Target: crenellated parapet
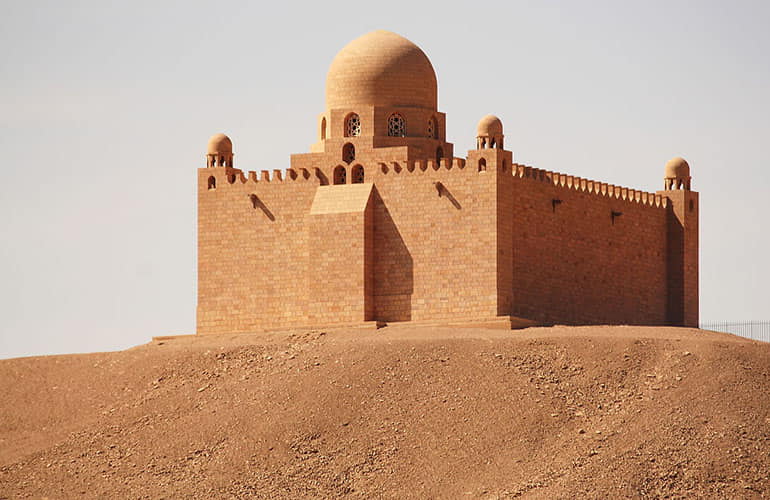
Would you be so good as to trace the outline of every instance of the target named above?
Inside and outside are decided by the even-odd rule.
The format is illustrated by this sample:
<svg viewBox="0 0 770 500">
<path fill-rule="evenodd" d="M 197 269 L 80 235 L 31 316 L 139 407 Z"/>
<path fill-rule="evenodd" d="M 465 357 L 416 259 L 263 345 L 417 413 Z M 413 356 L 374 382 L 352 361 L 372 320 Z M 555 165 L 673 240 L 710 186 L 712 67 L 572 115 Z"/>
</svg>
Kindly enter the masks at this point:
<svg viewBox="0 0 770 500">
<path fill-rule="evenodd" d="M 463 172 L 469 174 L 479 174 L 487 171 L 487 163 L 484 157 L 493 154 L 506 154 L 507 159 L 511 153 L 500 150 L 487 150 L 470 151 L 468 159 L 460 158 L 441 158 L 438 162 L 434 159 L 359 163 L 353 165 L 333 164 L 326 168 L 296 168 L 250 171 L 245 171 L 230 167 L 209 166 L 201 171 L 208 173 L 208 189 L 229 184 L 263 184 L 310 183 L 318 185 L 333 184 L 347 184 L 373 180 L 381 176 L 390 177 L 440 171 Z M 648 192 L 533 167 L 514 163 L 509 170 L 504 159 L 499 162 L 499 171 L 505 175 L 511 175 L 516 178 L 546 183 L 557 187 L 657 207 L 667 207 L 669 200 L 665 195 Z M 467 168 L 471 163 L 476 168 Z"/>
<path fill-rule="evenodd" d="M 466 164 L 466 160 L 461 158 L 446 158 L 442 158 L 439 162 L 433 159 L 408 161 L 398 162 L 394 161 L 390 162 L 377 162 L 377 173 L 385 175 L 406 173 L 404 174 L 444 170 L 453 170 L 457 171 L 465 169 Z"/>
<path fill-rule="evenodd" d="M 265 184 L 281 184 L 299 182 L 308 182 L 320 185 L 335 183 L 333 172 L 341 168 L 344 172 L 341 183 L 356 183 L 352 178 L 347 182 L 357 168 L 369 179 L 385 176 L 389 177 L 439 171 L 451 171 L 481 174 L 487 170 L 483 168 L 466 168 L 469 162 L 462 158 L 442 158 L 438 163 L 435 159 L 402 161 L 378 162 L 374 165 L 332 165 L 327 169 L 290 168 L 285 170 L 279 169 L 246 172 L 233 168 L 207 168 L 210 177 L 217 179 L 220 184 Z M 666 196 L 570 175 L 515 163 L 511 165 L 510 174 L 514 177 L 548 184 L 558 187 L 646 205 L 665 208 L 669 202 Z M 332 178 L 325 174 L 326 169 L 332 172 Z M 503 167 L 503 173 L 508 173 L 507 168 Z M 209 184 L 209 188 L 216 187 Z"/>
<path fill-rule="evenodd" d="M 514 177 L 547 183 L 559 187 L 606 197 L 638 203 L 645 205 L 664 208 L 668 206 L 668 198 L 659 194 L 632 189 L 603 182 L 586 179 L 579 177 L 541 169 L 515 163 L 512 167 L 512 173 Z"/>
<path fill-rule="evenodd" d="M 392 177 L 401 174 L 405 175 L 441 171 L 447 171 L 460 172 L 465 170 L 466 160 L 462 158 L 443 158 L 438 161 L 433 159 L 400 161 L 376 162 L 372 165 L 365 163 L 356 163 L 352 165 L 341 164 L 332 164 L 325 168 L 295 168 L 254 171 L 244 171 L 239 169 L 226 167 L 209 167 L 201 170 L 202 176 L 207 178 L 206 186 L 210 189 L 230 185 L 250 184 L 279 185 L 295 183 L 309 183 L 317 185 L 338 184 L 353 184 L 371 180 L 384 176 Z"/>
<path fill-rule="evenodd" d="M 272 185 L 296 182 L 310 182 L 319 183 L 317 177 L 308 170 L 304 169 L 297 170 L 288 168 L 285 172 L 281 169 L 254 171 L 249 171 L 245 172 L 239 169 L 229 168 L 211 168 L 209 169 L 201 169 L 202 173 L 208 178 L 207 183 L 208 189 L 213 189 L 219 186 L 239 184 L 268 184 Z"/>
</svg>

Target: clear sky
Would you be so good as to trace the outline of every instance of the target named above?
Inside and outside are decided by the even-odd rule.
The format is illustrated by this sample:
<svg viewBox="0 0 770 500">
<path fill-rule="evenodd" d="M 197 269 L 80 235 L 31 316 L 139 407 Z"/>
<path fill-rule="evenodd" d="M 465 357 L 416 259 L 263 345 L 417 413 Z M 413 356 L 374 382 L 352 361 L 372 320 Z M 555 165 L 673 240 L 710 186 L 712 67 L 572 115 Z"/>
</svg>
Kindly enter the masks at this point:
<svg viewBox="0 0 770 500">
<path fill-rule="evenodd" d="M 701 319 L 770 319 L 768 211 L 770 119 L 770 1 L 490 2 L 179 2 L 159 1 L 3 2 L 0 20 L 0 151 L 3 157 L 0 207 L 0 357 L 118 349 L 146 342 L 151 336 L 194 332 L 196 296 L 196 169 L 203 166 L 207 137 L 219 131 L 232 137 L 238 166 L 246 170 L 287 168 L 291 152 L 305 152 L 315 140 L 317 114 L 323 111 L 325 73 L 336 52 L 351 40 L 373 29 L 393 30 L 417 43 L 432 61 L 439 81 L 439 109 L 447 114 L 447 134 L 459 157 L 474 145 L 475 123 L 488 112 L 503 118 L 507 145 L 520 163 L 649 191 L 662 189 L 663 164 L 672 156 L 683 155 L 692 166 L 693 188 L 701 193 Z"/>
</svg>

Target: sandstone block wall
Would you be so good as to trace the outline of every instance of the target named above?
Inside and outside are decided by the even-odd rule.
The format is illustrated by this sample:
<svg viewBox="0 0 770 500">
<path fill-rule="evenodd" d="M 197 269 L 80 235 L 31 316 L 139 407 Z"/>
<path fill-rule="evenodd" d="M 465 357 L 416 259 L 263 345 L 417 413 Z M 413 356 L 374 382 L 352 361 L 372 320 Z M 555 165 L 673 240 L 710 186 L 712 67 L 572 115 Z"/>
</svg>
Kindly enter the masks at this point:
<svg viewBox="0 0 770 500">
<path fill-rule="evenodd" d="M 379 197 L 375 210 L 375 257 L 374 290 L 377 318 L 386 321 L 419 320 L 459 317 L 494 317 L 497 311 L 495 241 L 495 176 L 478 173 L 458 162 L 450 169 L 428 162 L 409 165 L 384 165 L 387 173 L 375 168 L 374 181 Z"/>
<path fill-rule="evenodd" d="M 682 324 L 697 320 L 697 209 L 697 193 L 668 191 L 655 195 L 512 164 L 510 152 L 499 150 L 470 151 L 468 160 L 378 162 L 366 157 L 355 162 L 365 168 L 364 184 L 355 184 L 348 164 L 344 185 L 331 185 L 334 164 L 323 169 L 311 166 L 314 155 L 303 156 L 286 175 L 245 173 L 229 167 L 199 169 L 199 333 L 243 332 L 285 327 L 359 323 L 372 320 L 393 321 L 488 318 L 511 315 L 546 323 L 589 324 Z"/>
<path fill-rule="evenodd" d="M 556 184 L 550 179 L 542 180 L 513 176 L 506 182 L 511 186 L 505 190 L 512 199 L 513 210 L 509 218 L 513 237 L 513 314 L 549 323 L 586 324 L 606 323 L 663 324 L 667 323 L 667 210 L 661 199 L 659 205 L 584 191 Z"/>
<path fill-rule="evenodd" d="M 307 218 L 316 190 L 316 184 L 305 181 L 291 183 L 273 182 L 254 182 L 244 178 L 239 170 L 222 168 L 199 169 L 198 218 L 198 295 L 197 324 L 199 333 L 240 332 L 293 324 L 305 324 L 307 320 L 306 303 L 308 295 L 308 243 Z M 216 178 L 216 188 L 208 189 L 210 176 Z"/>
</svg>

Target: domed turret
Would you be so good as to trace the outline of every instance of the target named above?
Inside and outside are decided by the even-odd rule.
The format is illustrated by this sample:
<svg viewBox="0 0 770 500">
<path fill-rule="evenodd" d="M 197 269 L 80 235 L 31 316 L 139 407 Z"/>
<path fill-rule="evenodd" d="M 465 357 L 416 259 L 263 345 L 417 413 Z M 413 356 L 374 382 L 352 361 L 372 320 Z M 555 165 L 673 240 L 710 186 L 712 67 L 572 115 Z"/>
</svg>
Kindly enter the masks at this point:
<svg viewBox="0 0 770 500">
<path fill-rule="evenodd" d="M 222 133 L 214 134 L 208 141 L 207 150 L 208 154 L 227 153 L 232 153 L 232 142 L 228 136 Z"/>
<path fill-rule="evenodd" d="M 497 116 L 489 114 L 483 117 L 479 122 L 477 126 L 477 149 L 495 148 L 500 149 L 504 148 L 503 138 L 504 139 L 502 122 Z"/>
<path fill-rule="evenodd" d="M 344 47 L 333 60 L 327 75 L 326 86 L 326 106 L 328 110 L 350 108 L 361 106 L 404 107 L 426 108 L 432 110 L 437 110 L 437 82 L 435 72 L 428 58 L 420 48 L 410 41 L 395 33 L 383 30 L 377 30 L 357 38 Z"/>
<path fill-rule="evenodd" d="M 691 182 L 690 167 L 686 160 L 680 157 L 675 157 L 667 162 L 665 166 L 664 182 L 665 182 L 665 190 L 680 189 L 690 190 L 691 186 Z"/>
<path fill-rule="evenodd" d="M 233 165 L 233 147 L 232 142 L 229 137 L 222 133 L 219 133 L 214 135 L 209 139 L 207 147 L 207 167 L 225 166 L 232 167 Z"/>
</svg>

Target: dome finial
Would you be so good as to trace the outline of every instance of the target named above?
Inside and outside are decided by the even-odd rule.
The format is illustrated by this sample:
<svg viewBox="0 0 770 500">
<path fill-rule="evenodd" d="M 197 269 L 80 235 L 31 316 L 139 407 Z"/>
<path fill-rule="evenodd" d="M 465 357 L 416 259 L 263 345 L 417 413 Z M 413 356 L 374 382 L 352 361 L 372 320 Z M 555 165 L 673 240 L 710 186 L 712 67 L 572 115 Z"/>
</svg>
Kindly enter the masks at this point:
<svg viewBox="0 0 770 500">
<path fill-rule="evenodd" d="M 233 167 L 233 147 L 232 142 L 228 136 L 222 133 L 217 133 L 210 138 L 207 145 L 207 166 L 209 167 L 224 166 Z"/>
<path fill-rule="evenodd" d="M 664 176 L 665 188 L 667 190 L 675 190 L 680 189 L 691 190 L 691 182 L 690 167 L 686 160 L 680 157 L 674 157 L 666 163 Z"/>
<path fill-rule="evenodd" d="M 503 126 L 502 122 L 496 115 L 488 114 L 481 119 L 477 126 L 477 149 L 495 148 L 500 149 L 504 149 L 504 143 Z"/>
</svg>

